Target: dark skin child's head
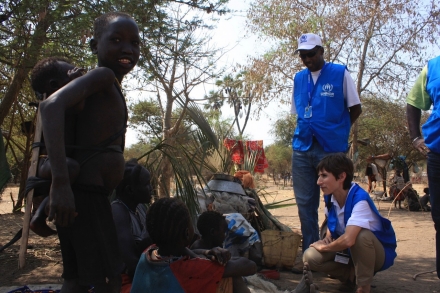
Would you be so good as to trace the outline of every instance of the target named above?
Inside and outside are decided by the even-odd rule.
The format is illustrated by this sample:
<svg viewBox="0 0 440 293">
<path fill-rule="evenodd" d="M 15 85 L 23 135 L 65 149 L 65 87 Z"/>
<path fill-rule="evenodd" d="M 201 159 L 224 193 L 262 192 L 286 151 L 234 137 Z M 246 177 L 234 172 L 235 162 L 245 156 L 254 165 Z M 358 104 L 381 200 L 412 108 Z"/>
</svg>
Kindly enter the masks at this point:
<svg viewBox="0 0 440 293">
<path fill-rule="evenodd" d="M 217 247 L 217 246 L 221 247 L 225 239 L 227 230 L 227 223 L 223 215 L 215 211 L 207 211 L 202 213 L 199 218 L 197 223 L 197 227 L 202 236 L 202 239 L 207 242 L 213 247 Z"/>
<path fill-rule="evenodd" d="M 186 247 L 190 244 L 193 238 L 194 230 L 191 221 L 189 210 L 181 200 L 176 198 L 161 198 L 153 203 L 150 207 L 147 213 L 146 226 L 152 240 L 159 248 L 159 254 L 163 256 L 167 256 L 171 255 L 176 256 L 185 255 L 186 251 Z"/>
<path fill-rule="evenodd" d="M 226 220 L 224 220 L 220 222 L 218 228 L 212 230 L 212 242 L 215 247 L 222 247 L 223 245 L 224 239 L 225 241 L 227 231 L 228 231 L 227 227 L 228 227 Z"/>
<path fill-rule="evenodd" d="M 98 61 L 98 66 L 110 68 L 114 72 L 117 79 L 121 82 L 123 77 L 133 69 L 139 59 L 140 51 L 140 45 L 139 30 L 137 24 L 130 16 L 123 13 L 108 13 L 96 19 L 94 29 L 95 33 L 94 37 L 90 42 L 90 46 L 93 53 L 97 55 Z"/>
<path fill-rule="evenodd" d="M 67 59 L 60 57 L 51 57 L 42 60 L 36 64 L 31 74 L 31 78 L 32 88 L 37 92 L 41 94 L 46 94 L 46 97 L 48 97 L 57 90 L 65 85 L 71 80 L 68 74 L 69 70 L 73 70 L 74 66 L 67 61 Z"/>
<path fill-rule="evenodd" d="M 131 203 L 135 206 L 140 203 L 150 203 L 152 196 L 151 176 L 149 171 L 145 168 L 140 165 L 136 162 L 129 161 L 131 162 L 127 162 L 125 166 L 124 177 L 120 184 L 116 187 L 116 193 L 117 197 L 121 199 L 127 203 Z"/>
</svg>

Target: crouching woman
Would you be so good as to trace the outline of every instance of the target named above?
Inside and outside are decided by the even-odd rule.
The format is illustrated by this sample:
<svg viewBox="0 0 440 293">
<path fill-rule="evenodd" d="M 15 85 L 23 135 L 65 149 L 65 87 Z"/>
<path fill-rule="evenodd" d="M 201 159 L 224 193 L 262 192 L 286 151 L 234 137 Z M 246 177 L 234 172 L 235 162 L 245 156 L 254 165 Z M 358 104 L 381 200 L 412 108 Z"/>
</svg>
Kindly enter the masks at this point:
<svg viewBox="0 0 440 293">
<path fill-rule="evenodd" d="M 376 272 L 384 270 L 392 266 L 396 255 L 396 237 L 390 221 L 381 216 L 367 192 L 358 185 L 352 182 L 353 176 L 353 164 L 343 153 L 337 153 L 325 157 L 319 164 L 317 168 L 319 178 L 317 182 L 324 194 L 328 224 L 327 232 L 325 238 L 314 243 L 304 252 L 303 259 L 304 263 L 309 265 L 309 269 L 326 273 L 339 279 L 347 285 L 352 284 L 357 293 L 369 293 L 373 277 Z"/>
</svg>

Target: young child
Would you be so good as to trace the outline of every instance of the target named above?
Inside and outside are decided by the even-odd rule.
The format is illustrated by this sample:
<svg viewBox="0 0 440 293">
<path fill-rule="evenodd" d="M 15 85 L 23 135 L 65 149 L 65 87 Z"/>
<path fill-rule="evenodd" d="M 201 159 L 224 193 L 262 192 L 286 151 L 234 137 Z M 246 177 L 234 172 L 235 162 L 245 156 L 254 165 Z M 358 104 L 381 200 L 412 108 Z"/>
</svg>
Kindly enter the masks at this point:
<svg viewBox="0 0 440 293">
<path fill-rule="evenodd" d="M 61 292 L 87 292 L 88 285 L 93 285 L 96 292 L 119 292 L 121 284 L 121 272 L 123 265 L 118 245 L 118 240 L 109 202 L 107 198 L 109 194 L 123 178 L 124 168 L 123 147 L 128 115 L 124 97 L 121 92 L 120 84 L 124 76 L 132 70 L 139 59 L 140 47 L 139 30 L 135 21 L 127 13 L 111 12 L 98 17 L 94 24 L 94 37 L 90 42 L 91 51 L 97 55 L 98 67 L 69 83 L 40 104 L 41 115 L 46 148 L 51 161 L 52 179 L 50 194 L 50 210 L 48 219 L 55 221 L 60 241 L 64 270 L 63 274 L 64 282 Z M 71 158 L 79 162 L 81 169 L 75 183 L 71 188 L 66 160 L 65 137 L 74 136 L 74 151 Z M 84 102 L 84 107 L 76 118 L 73 133 L 64 131 L 65 112 Z"/>
<path fill-rule="evenodd" d="M 68 60 L 62 57 L 49 57 L 38 62 L 33 69 L 31 75 L 31 85 L 36 94 L 38 99 L 44 100 L 72 80 L 83 75 L 84 69 L 78 68 L 70 64 Z M 48 213 L 48 200 L 47 193 L 43 191 L 42 194 L 38 194 L 38 190 L 41 190 L 41 184 L 39 189 L 37 186 L 34 195 L 35 200 L 34 203 L 35 213 L 30 222 L 30 229 L 39 235 L 45 237 L 56 234 L 56 231 L 52 229 L 47 225 L 46 220 Z M 40 146 L 39 161 L 36 177 L 35 179 L 42 179 L 41 181 L 49 182 L 52 177 L 50 163 L 44 144 L 44 139 L 42 136 L 42 145 Z M 79 163 L 69 157 L 65 157 L 69 175 L 70 185 L 74 182 L 79 173 Z M 78 109 L 72 109 L 66 113 L 65 126 L 67 128 L 71 125 L 73 125 L 75 112 Z M 70 143 L 67 140 L 66 144 Z M 44 199 L 37 199 L 43 197 Z"/>
<path fill-rule="evenodd" d="M 173 292 L 212 293 L 216 292 L 219 282 L 224 278 L 245 276 L 254 274 L 256 270 L 256 264 L 244 258 L 230 259 L 230 255 L 226 250 L 219 248 L 204 250 L 203 254 L 209 258 L 213 257 L 218 261 L 213 261 L 202 257 L 187 248 L 193 236 L 194 231 L 188 209 L 181 200 L 174 198 L 161 198 L 150 206 L 147 215 L 147 229 L 154 244 L 150 246 L 142 255 L 137 266 L 131 292 L 153 292 L 158 293 Z"/>
<path fill-rule="evenodd" d="M 221 214 L 215 211 L 206 211 L 201 214 L 198 220 L 197 224 L 197 228 L 201 235 L 201 239 L 197 240 L 192 244 L 191 249 L 210 249 L 216 247 L 223 247 L 223 243 L 225 239 L 227 231 L 228 225 L 225 217 Z"/>
<path fill-rule="evenodd" d="M 197 240 L 191 245 L 191 249 L 195 251 L 199 249 L 207 250 L 212 249 L 216 247 L 225 247 L 223 246 L 228 230 L 228 224 L 225 217 L 221 214 L 215 211 L 206 211 L 201 214 L 197 222 L 197 228 L 201 235 L 201 239 Z M 250 292 L 247 286 L 242 277 L 233 277 L 233 284 L 234 292 Z"/>
<path fill-rule="evenodd" d="M 150 203 L 152 196 L 151 192 L 152 188 L 150 184 L 151 177 L 149 171 L 140 165 L 135 161 L 128 161 L 125 165 L 124 177 L 122 181 L 116 188 L 116 199 L 111 203 L 112 211 L 122 255 L 123 261 L 125 266 L 122 272 L 122 288 L 121 292 L 130 292 L 131 284 L 137 264 L 142 253 L 146 248 L 152 244 L 145 224 L 146 220 L 146 208 L 145 204 Z"/>
<path fill-rule="evenodd" d="M 428 203 L 430 203 L 430 199 L 429 188 L 427 187 L 423 189 L 424 194 L 425 193 L 420 199 L 420 203 L 422 207 L 423 211 L 431 211 L 431 209 L 429 205 L 428 207 Z"/>
</svg>

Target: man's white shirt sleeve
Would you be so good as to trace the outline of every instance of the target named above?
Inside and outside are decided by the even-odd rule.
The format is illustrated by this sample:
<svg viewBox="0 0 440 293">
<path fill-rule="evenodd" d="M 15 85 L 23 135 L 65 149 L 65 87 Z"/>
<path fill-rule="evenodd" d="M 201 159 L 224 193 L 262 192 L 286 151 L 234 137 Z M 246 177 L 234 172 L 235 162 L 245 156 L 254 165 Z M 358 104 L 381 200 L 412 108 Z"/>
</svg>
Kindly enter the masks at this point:
<svg viewBox="0 0 440 293">
<path fill-rule="evenodd" d="M 350 74 L 347 70 L 345 70 L 344 77 L 343 86 L 343 90 L 344 98 L 346 102 L 348 108 L 357 105 L 361 103 L 360 100 L 359 96 L 357 92 L 356 86 Z M 291 101 L 291 114 L 297 114 L 294 98 L 294 86 L 293 89 Z"/>
</svg>

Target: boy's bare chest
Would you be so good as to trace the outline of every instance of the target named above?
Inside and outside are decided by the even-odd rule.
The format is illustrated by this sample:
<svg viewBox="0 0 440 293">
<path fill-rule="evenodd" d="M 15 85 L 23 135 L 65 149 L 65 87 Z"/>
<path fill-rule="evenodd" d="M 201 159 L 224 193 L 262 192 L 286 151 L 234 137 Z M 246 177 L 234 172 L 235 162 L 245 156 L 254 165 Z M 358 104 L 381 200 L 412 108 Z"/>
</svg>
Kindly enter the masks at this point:
<svg viewBox="0 0 440 293">
<path fill-rule="evenodd" d="M 90 97 L 86 100 L 83 110 L 78 114 L 76 132 L 77 142 L 81 144 L 95 145 L 106 139 L 110 136 L 116 133 L 125 127 L 127 116 L 127 111 L 124 99 L 116 90 L 107 95 L 101 94 Z"/>
</svg>

